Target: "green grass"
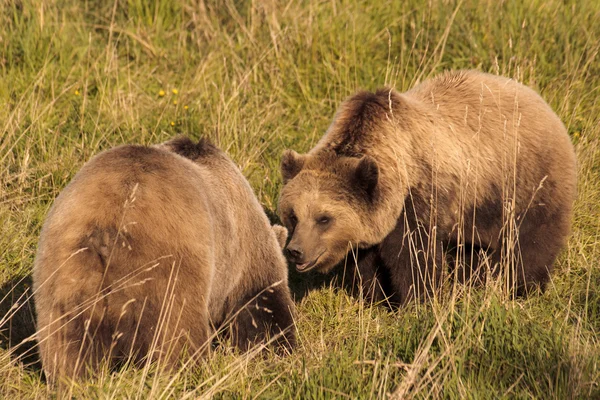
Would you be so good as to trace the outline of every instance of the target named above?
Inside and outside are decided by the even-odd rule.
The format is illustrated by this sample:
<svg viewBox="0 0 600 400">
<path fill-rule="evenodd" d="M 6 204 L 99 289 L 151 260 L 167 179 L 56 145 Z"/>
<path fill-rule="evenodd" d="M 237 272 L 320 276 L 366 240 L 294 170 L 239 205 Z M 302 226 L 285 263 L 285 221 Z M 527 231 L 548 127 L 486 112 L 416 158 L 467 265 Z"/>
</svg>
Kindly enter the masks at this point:
<svg viewBox="0 0 600 400">
<path fill-rule="evenodd" d="M 0 307 L 0 398 L 45 398 L 54 392 L 43 383 L 36 356 L 13 347 L 33 333 L 33 307 L 26 299 L 38 234 L 52 201 L 88 158 L 101 151 L 122 143 L 157 143 L 180 133 L 209 137 L 237 161 L 269 215 L 274 213 L 281 184 L 278 158 L 285 147 L 305 151 L 312 147 L 327 128 L 339 102 L 358 89 L 392 85 L 401 91 L 445 69 L 472 68 L 513 77 L 538 90 L 564 121 L 576 147 L 579 163 L 579 190 L 572 236 L 559 260 L 546 294 L 523 300 L 509 301 L 497 285 L 449 294 L 439 302 L 414 304 L 396 312 L 362 303 L 319 277 L 291 275 L 293 289 L 298 295 L 298 349 L 290 356 L 239 354 L 224 346 L 217 348 L 201 366 L 172 378 L 129 368 L 73 387 L 75 398 L 213 397 L 218 398 L 384 398 L 391 393 L 396 398 L 600 398 L 600 144 L 600 4 L 596 1 L 385 1 L 197 1 L 5 0 L 0 7 Z"/>
</svg>

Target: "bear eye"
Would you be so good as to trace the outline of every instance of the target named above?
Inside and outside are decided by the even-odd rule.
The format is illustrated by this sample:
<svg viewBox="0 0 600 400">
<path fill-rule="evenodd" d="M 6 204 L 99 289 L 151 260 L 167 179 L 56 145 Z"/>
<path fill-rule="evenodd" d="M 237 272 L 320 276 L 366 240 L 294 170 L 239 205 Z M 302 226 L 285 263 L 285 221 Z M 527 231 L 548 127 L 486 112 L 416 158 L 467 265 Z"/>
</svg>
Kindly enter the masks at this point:
<svg viewBox="0 0 600 400">
<path fill-rule="evenodd" d="M 328 216 L 321 216 L 317 218 L 316 222 L 320 225 L 326 225 L 330 223 L 331 222 L 331 218 Z"/>
<path fill-rule="evenodd" d="M 292 211 L 289 216 L 289 220 L 292 226 L 295 226 L 297 223 L 297 218 L 294 212 Z"/>
</svg>

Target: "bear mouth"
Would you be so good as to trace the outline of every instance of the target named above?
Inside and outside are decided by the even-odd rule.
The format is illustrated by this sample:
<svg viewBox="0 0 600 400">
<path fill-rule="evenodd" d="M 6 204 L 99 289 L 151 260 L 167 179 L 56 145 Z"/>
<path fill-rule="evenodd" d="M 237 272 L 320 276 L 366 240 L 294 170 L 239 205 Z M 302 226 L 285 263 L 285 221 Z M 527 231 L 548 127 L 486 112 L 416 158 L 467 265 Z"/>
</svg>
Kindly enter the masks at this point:
<svg viewBox="0 0 600 400">
<path fill-rule="evenodd" d="M 312 261 L 300 264 L 296 264 L 296 270 L 299 272 L 303 272 L 301 273 L 307 272 L 313 269 L 317 266 L 317 263 L 321 257 L 325 252 L 324 250 L 323 252 Z"/>
</svg>

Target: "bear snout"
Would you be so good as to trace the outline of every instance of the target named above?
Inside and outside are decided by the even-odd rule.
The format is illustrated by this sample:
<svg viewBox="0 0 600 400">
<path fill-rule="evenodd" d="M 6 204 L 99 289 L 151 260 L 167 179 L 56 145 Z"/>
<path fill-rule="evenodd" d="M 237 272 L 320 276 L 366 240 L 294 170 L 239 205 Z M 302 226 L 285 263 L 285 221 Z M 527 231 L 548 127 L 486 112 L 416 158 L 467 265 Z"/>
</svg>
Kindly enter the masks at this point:
<svg viewBox="0 0 600 400">
<path fill-rule="evenodd" d="M 302 263 L 303 257 L 304 255 L 302 250 L 299 246 L 290 244 L 286 249 L 286 254 L 289 260 L 297 264 Z"/>
</svg>

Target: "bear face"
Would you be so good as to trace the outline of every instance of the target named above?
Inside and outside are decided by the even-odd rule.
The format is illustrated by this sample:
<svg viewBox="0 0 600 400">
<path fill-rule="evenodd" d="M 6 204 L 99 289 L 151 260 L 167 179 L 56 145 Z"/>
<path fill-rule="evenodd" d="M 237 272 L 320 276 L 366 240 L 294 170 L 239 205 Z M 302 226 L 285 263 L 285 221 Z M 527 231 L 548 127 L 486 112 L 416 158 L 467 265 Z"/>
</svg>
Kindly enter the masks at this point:
<svg viewBox="0 0 600 400">
<path fill-rule="evenodd" d="M 285 185 L 281 193 L 279 205 L 279 214 L 292 236 L 286 250 L 289 259 L 296 264 L 296 268 L 300 272 L 315 270 L 326 273 L 343 260 L 350 248 L 361 243 L 360 232 L 364 230 L 370 208 L 375 199 L 379 173 L 378 166 L 372 158 L 365 156 L 360 158 L 350 157 L 337 157 L 326 152 L 317 156 L 311 155 L 300 155 L 293 151 L 285 151 L 282 161 L 282 173 Z"/>
</svg>

